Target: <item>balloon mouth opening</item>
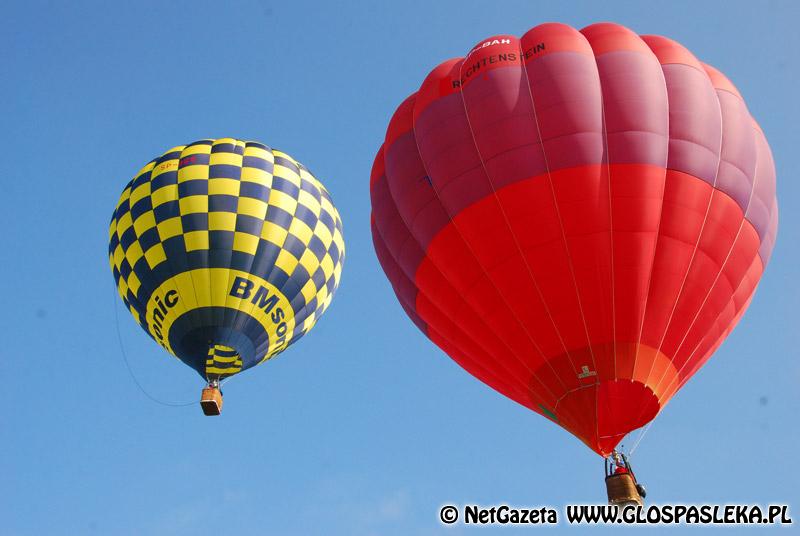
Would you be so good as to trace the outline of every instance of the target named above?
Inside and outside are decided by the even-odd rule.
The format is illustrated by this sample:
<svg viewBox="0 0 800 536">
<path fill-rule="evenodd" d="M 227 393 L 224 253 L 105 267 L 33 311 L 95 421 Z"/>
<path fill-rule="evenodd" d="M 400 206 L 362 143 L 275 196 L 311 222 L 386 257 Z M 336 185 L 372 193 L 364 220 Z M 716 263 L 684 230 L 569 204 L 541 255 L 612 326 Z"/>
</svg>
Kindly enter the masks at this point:
<svg viewBox="0 0 800 536">
<path fill-rule="evenodd" d="M 180 317 L 176 322 L 185 322 L 193 327 L 189 329 L 171 330 L 170 345 L 177 357 L 205 379 L 219 378 L 231 375 L 256 365 L 256 342 L 247 335 L 247 331 L 233 327 L 223 327 L 211 320 L 204 321 L 202 309 L 196 309 Z M 179 337 L 173 336 L 174 333 L 182 333 Z M 193 318 L 183 318 L 189 315 Z"/>
<path fill-rule="evenodd" d="M 660 351 L 643 343 L 628 343 L 618 341 L 588 346 L 552 357 L 534 371 L 529 384 L 532 407 L 580 439 L 595 452 L 603 456 L 610 454 L 627 434 L 647 424 L 656 416 L 679 380 L 678 372 L 670 359 Z M 556 399 L 548 404 L 541 395 L 543 386 L 548 386 Z"/>
<path fill-rule="evenodd" d="M 560 425 L 575 435 L 594 451 L 602 456 L 610 455 L 627 434 L 645 425 L 655 417 L 660 409 L 660 403 L 654 392 L 645 384 L 636 380 L 619 379 L 604 381 L 580 388 L 568 394 L 560 400 L 557 409 Z"/>
<path fill-rule="evenodd" d="M 208 351 L 205 364 L 205 377 L 210 381 L 219 380 L 237 373 L 241 371 L 243 362 L 241 356 L 235 348 L 226 345 L 213 343 L 209 345 Z"/>
</svg>

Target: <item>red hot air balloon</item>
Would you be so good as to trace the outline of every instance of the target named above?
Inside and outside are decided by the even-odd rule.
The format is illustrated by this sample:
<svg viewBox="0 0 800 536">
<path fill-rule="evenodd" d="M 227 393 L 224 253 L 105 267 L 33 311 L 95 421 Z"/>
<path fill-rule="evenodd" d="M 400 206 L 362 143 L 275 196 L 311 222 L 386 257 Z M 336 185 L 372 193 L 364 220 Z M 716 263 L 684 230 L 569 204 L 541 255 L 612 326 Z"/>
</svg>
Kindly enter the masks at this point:
<svg viewBox="0 0 800 536">
<path fill-rule="evenodd" d="M 661 36 L 640 36 L 617 24 L 599 23 L 580 30 L 552 23 L 534 27 L 521 38 L 502 34 L 479 43 L 465 57 L 446 61 L 431 71 L 418 90 L 397 108 L 376 158 L 371 175 L 372 231 L 377 256 L 404 310 L 420 330 L 468 372 L 501 393 L 564 427 L 600 455 L 609 455 L 627 433 L 650 422 L 678 390 L 707 361 L 745 312 L 771 253 L 777 230 L 774 163 L 766 140 L 734 85 L 720 72 L 700 62 L 684 46 Z"/>
</svg>

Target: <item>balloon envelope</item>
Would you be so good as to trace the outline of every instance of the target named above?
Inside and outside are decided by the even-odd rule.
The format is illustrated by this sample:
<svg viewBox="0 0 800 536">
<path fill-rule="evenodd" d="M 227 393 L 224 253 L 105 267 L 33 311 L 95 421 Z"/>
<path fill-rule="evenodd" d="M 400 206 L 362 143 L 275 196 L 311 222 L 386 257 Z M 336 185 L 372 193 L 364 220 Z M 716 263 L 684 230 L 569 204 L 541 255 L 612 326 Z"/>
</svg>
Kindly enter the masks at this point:
<svg viewBox="0 0 800 536">
<path fill-rule="evenodd" d="M 305 167 L 286 154 L 256 142 L 224 138 L 175 147 L 148 163 L 124 189 L 110 224 L 109 258 L 117 287 L 127 308 L 148 335 L 207 379 L 219 379 L 247 369 L 278 354 L 305 334 L 328 307 L 339 284 L 344 254 L 341 220 L 326 189 Z"/>
<path fill-rule="evenodd" d="M 717 70 L 700 62 L 682 45 L 661 36 L 639 36 L 621 25 L 602 22 L 579 31 L 563 24 L 542 24 L 519 38 L 505 34 L 485 39 L 464 56 L 441 63 L 396 110 L 374 163 L 370 184 L 374 247 L 401 305 L 420 330 L 466 370 L 496 390 L 564 427 L 601 455 L 609 453 L 627 433 L 649 422 L 717 348 L 745 311 L 771 253 L 778 227 L 774 164 L 765 138 L 733 84 Z"/>
</svg>

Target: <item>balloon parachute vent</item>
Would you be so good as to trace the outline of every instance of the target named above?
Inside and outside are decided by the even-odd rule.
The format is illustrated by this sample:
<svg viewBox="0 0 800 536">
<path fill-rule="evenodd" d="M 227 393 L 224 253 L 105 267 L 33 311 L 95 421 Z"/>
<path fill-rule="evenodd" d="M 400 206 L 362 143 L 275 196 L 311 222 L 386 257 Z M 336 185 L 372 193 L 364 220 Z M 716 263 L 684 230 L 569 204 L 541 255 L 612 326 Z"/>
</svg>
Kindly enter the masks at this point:
<svg viewBox="0 0 800 536">
<path fill-rule="evenodd" d="M 638 492 L 636 483 L 632 474 L 629 472 L 607 475 L 605 481 L 607 489 L 608 503 L 612 505 L 626 506 L 627 505 L 643 505 L 642 498 Z"/>
<path fill-rule="evenodd" d="M 223 399 L 221 391 L 218 388 L 209 386 L 203 389 L 202 391 L 200 404 L 203 411 L 206 416 L 217 416 L 221 414 L 223 403 Z"/>
</svg>

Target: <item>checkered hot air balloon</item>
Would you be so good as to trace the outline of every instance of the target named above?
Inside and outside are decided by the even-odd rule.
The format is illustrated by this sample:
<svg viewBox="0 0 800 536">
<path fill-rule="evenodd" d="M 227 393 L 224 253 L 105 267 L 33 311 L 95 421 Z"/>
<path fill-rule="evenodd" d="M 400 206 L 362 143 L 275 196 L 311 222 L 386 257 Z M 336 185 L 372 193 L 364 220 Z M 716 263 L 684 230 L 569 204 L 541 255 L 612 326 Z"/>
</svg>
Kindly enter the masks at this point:
<svg viewBox="0 0 800 536">
<path fill-rule="evenodd" d="M 604 23 L 577 30 L 562 24 L 542 24 L 519 38 L 505 34 L 482 41 L 464 56 L 439 65 L 395 112 L 373 166 L 371 179 L 372 231 L 377 256 L 404 310 L 424 334 L 471 374 L 503 394 L 564 427 L 598 453 L 608 455 L 627 433 L 649 422 L 714 352 L 745 312 L 771 253 L 777 230 L 775 170 L 768 143 L 733 84 L 717 70 L 698 61 L 685 47 L 664 37 L 640 36 L 618 24 Z"/>
<path fill-rule="evenodd" d="M 339 282 L 345 253 L 341 220 L 325 187 L 301 164 L 288 155 L 257 142 L 227 138 L 201 141 L 173 148 L 144 166 L 124 189 L 110 222 L 109 259 L 120 297 L 142 329 L 166 349 L 215 386 L 218 380 L 260 364 L 288 347 L 310 330 L 330 304 Z"/>
</svg>

